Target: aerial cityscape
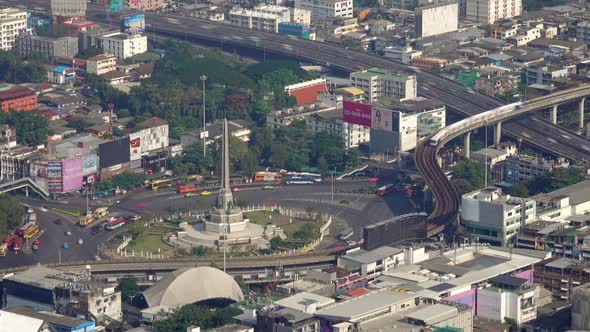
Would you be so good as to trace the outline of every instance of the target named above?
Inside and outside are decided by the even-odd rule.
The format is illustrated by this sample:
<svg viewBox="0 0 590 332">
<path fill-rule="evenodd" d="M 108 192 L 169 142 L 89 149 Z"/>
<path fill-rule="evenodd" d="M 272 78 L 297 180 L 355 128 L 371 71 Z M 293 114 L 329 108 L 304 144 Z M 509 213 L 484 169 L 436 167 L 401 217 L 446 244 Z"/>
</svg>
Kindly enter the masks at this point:
<svg viewBox="0 0 590 332">
<path fill-rule="evenodd" d="M 583 0 L 0 0 L 0 332 L 177 332 L 398 332 L 531 332 L 590 331 L 590 105 L 590 2 Z"/>
</svg>

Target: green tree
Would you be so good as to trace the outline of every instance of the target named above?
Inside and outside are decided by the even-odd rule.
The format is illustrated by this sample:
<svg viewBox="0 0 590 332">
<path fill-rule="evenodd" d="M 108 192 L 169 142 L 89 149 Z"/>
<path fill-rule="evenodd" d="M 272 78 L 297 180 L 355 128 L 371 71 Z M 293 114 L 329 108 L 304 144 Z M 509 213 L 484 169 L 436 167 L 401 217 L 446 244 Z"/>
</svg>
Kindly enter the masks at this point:
<svg viewBox="0 0 590 332">
<path fill-rule="evenodd" d="M 30 145 L 37 145 L 46 144 L 50 132 L 47 119 L 41 115 L 31 112 L 25 112 L 11 111 L 9 116 L 6 122 L 7 122 L 15 127 L 17 137 L 17 141 L 19 144 Z"/>
<path fill-rule="evenodd" d="M 188 326 L 198 326 L 202 329 L 207 330 L 228 324 L 234 322 L 233 317 L 243 313 L 240 309 L 232 307 L 220 308 L 215 308 L 202 305 L 197 305 L 189 304 L 176 309 L 167 319 L 154 322 L 153 326 L 156 331 L 163 332 L 170 332 L 185 331 Z"/>
<path fill-rule="evenodd" d="M 453 178 L 463 179 L 476 188 L 480 188 L 484 187 L 485 183 L 485 166 L 476 162 L 466 159 L 468 160 L 463 160 L 457 163 L 455 167 L 453 167 Z M 488 172 L 489 177 L 490 172 Z M 490 181 L 487 182 L 491 183 Z"/>
<path fill-rule="evenodd" d="M 117 289 L 121 291 L 121 296 L 123 301 L 129 305 L 142 306 L 145 304 L 145 300 L 142 295 L 141 291 L 137 283 L 137 280 L 133 277 L 125 277 L 120 280 Z"/>
<path fill-rule="evenodd" d="M 19 201 L 15 198 L 6 194 L 2 194 L 0 197 L 0 233 L 3 237 L 9 233 L 22 223 L 24 215 L 24 210 L 22 206 Z"/>
<path fill-rule="evenodd" d="M 78 54 L 75 57 L 79 59 L 83 59 L 85 60 L 92 57 L 103 53 L 102 49 L 99 48 L 95 46 L 89 46 L 89 47 L 83 50 L 79 50 Z"/>
<path fill-rule="evenodd" d="M 87 128 L 92 126 L 92 124 L 83 120 L 72 120 L 67 123 L 67 127 L 72 128 L 77 130 L 75 131 L 81 132 L 85 130 Z"/>
<path fill-rule="evenodd" d="M 451 183 L 459 195 L 462 195 L 469 192 L 473 191 L 477 188 L 476 187 L 466 180 L 461 178 L 451 178 Z"/>
<path fill-rule="evenodd" d="M 520 183 L 514 185 L 506 190 L 507 193 L 513 196 L 518 197 L 528 197 L 529 195 L 529 191 L 527 185 L 524 183 Z"/>
<path fill-rule="evenodd" d="M 111 181 L 113 186 L 118 186 L 119 188 L 123 188 L 127 189 L 136 188 L 144 185 L 146 178 L 144 174 L 134 173 L 123 173 L 114 176 Z"/>
</svg>

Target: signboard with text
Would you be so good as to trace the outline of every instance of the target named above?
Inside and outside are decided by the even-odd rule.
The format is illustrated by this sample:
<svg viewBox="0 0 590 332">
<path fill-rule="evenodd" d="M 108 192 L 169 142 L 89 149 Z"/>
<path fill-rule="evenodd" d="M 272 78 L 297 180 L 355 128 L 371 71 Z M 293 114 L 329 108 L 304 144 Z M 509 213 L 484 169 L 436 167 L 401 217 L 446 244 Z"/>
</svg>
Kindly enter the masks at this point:
<svg viewBox="0 0 590 332">
<path fill-rule="evenodd" d="M 110 5 L 110 12 L 118 12 L 123 10 L 124 8 L 124 0 L 111 0 Z"/>
<path fill-rule="evenodd" d="M 343 101 L 343 121 L 347 123 L 355 124 L 360 125 L 367 127 L 371 127 L 371 121 L 372 105 L 348 101 Z"/>
</svg>

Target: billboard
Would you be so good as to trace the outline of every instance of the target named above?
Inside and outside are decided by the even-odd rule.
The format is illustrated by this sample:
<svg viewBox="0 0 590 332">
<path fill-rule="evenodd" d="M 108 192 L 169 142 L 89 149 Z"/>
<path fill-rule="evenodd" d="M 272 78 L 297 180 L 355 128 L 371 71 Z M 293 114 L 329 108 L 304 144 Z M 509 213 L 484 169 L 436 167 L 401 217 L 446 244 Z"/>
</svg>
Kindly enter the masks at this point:
<svg viewBox="0 0 590 332">
<path fill-rule="evenodd" d="M 62 192 L 62 160 L 53 160 L 47 162 L 47 177 L 48 189 L 50 193 L 58 193 Z"/>
<path fill-rule="evenodd" d="M 62 161 L 63 182 L 63 186 L 62 188 L 63 192 L 67 192 L 75 190 L 79 190 L 82 186 L 83 180 L 83 174 L 82 176 L 83 168 L 83 163 L 81 158 L 76 158 L 74 159 L 67 159 Z"/>
<path fill-rule="evenodd" d="M 97 173 L 98 170 L 97 165 L 97 160 L 98 158 L 96 153 L 93 153 L 82 156 L 82 160 L 83 172 L 81 173 L 85 176 L 92 174 Z"/>
<path fill-rule="evenodd" d="M 129 144 L 130 150 L 130 160 L 133 161 L 140 159 L 141 159 L 141 152 L 142 140 L 140 132 L 136 132 L 129 135 L 130 145 Z"/>
<path fill-rule="evenodd" d="M 373 108 L 371 118 L 371 128 L 389 131 L 393 131 L 392 120 L 392 111 L 378 108 Z"/>
<path fill-rule="evenodd" d="M 371 126 L 372 109 L 372 105 L 348 101 L 343 101 L 343 121 L 348 123 L 360 125 L 367 127 Z"/>
<path fill-rule="evenodd" d="M 123 19 L 121 23 L 121 31 L 125 33 L 132 34 L 137 34 L 145 32 L 145 14 L 137 14 L 126 16 Z"/>
<path fill-rule="evenodd" d="M 115 12 L 122 11 L 124 8 L 124 1 L 126 0 L 111 0 L 110 3 L 109 8 L 110 6 L 110 12 Z"/>
<path fill-rule="evenodd" d="M 129 137 L 125 137 L 120 139 L 111 141 L 99 145 L 99 165 L 101 169 L 125 163 L 130 161 L 130 144 Z"/>
</svg>

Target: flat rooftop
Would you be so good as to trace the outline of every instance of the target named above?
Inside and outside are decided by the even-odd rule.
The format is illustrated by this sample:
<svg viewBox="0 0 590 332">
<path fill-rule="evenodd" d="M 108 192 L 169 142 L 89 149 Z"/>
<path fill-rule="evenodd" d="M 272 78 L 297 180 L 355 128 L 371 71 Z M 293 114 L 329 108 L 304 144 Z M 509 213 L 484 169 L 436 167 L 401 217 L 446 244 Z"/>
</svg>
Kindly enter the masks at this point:
<svg viewBox="0 0 590 332">
<path fill-rule="evenodd" d="M 276 305 L 283 308 L 288 308 L 305 312 L 307 307 L 315 302 L 317 304 L 317 308 L 321 308 L 331 304 L 335 303 L 335 299 L 315 294 L 306 292 L 302 292 L 291 296 L 274 302 L 275 306 Z"/>
<path fill-rule="evenodd" d="M 77 274 L 69 273 L 54 269 L 49 268 L 42 266 L 36 266 L 29 269 L 4 278 L 4 280 L 8 280 L 49 290 L 52 290 L 56 287 L 64 284 L 67 282 L 72 282 L 80 278 Z"/>
<path fill-rule="evenodd" d="M 553 198 L 556 198 L 560 196 L 569 196 L 570 200 L 570 204 L 576 205 L 590 201 L 590 180 L 586 180 L 564 188 L 546 194 Z"/>
<path fill-rule="evenodd" d="M 403 250 L 398 248 L 386 246 L 383 246 L 370 251 L 363 250 L 361 249 L 350 253 L 342 257 L 342 258 L 357 262 L 361 264 L 366 264 L 374 262 L 403 252 Z"/>
<path fill-rule="evenodd" d="M 402 80 L 406 80 L 411 76 L 409 75 L 405 75 L 393 73 L 385 69 L 377 68 L 371 68 L 373 69 L 369 69 L 352 73 L 351 75 L 358 76 L 367 79 L 371 78 L 375 76 L 380 76 L 378 77 L 401 81 Z"/>
</svg>

